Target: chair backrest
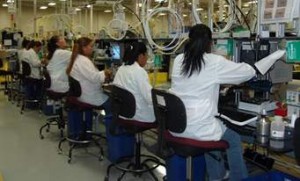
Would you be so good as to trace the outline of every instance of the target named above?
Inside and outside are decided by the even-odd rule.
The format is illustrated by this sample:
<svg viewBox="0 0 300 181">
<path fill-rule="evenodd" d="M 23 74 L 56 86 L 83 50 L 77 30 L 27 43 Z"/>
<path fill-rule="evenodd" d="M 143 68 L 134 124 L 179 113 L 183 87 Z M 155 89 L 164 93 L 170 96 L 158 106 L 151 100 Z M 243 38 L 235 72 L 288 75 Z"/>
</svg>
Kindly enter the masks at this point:
<svg viewBox="0 0 300 181">
<path fill-rule="evenodd" d="M 118 85 L 112 85 L 111 90 L 110 96 L 111 104 L 112 119 L 111 123 L 109 127 L 109 132 L 113 135 L 117 135 L 124 134 L 124 130 L 119 129 L 118 124 L 119 116 L 121 116 L 125 118 L 132 118 L 135 114 L 136 108 L 136 104 L 135 99 L 132 93 Z"/>
<path fill-rule="evenodd" d="M 43 71 L 44 79 L 45 77 L 44 82 L 44 88 L 48 89 L 49 88 L 51 87 L 51 78 L 49 73 L 46 69 Z"/>
<path fill-rule="evenodd" d="M 69 87 L 68 96 L 75 97 L 80 97 L 82 92 L 81 91 L 81 87 L 79 81 L 74 78 L 70 76 L 69 77 Z"/>
<path fill-rule="evenodd" d="M 111 91 L 111 96 L 110 94 L 112 109 L 112 113 L 118 115 L 116 116 L 121 116 L 127 118 L 132 118 L 135 114 L 136 108 L 136 104 L 135 99 L 132 93 L 124 88 L 120 87 L 122 86 L 113 85 Z"/>
<path fill-rule="evenodd" d="M 29 76 L 31 73 L 31 68 L 29 63 L 24 61 L 20 62 L 22 63 L 22 75 L 25 76 Z"/>
<path fill-rule="evenodd" d="M 181 133 L 185 130 L 186 126 L 186 112 L 185 107 L 181 99 L 177 96 L 165 90 L 153 89 L 152 90 L 152 97 L 154 109 L 155 116 L 160 126 L 161 125 L 165 127 L 162 129 L 166 129 L 172 132 L 179 133 Z"/>
<path fill-rule="evenodd" d="M 294 150 L 295 158 L 297 162 L 298 165 L 300 165 L 300 146 L 299 142 L 300 138 L 300 117 L 298 117 L 295 122 L 293 137 L 293 142 Z"/>
</svg>

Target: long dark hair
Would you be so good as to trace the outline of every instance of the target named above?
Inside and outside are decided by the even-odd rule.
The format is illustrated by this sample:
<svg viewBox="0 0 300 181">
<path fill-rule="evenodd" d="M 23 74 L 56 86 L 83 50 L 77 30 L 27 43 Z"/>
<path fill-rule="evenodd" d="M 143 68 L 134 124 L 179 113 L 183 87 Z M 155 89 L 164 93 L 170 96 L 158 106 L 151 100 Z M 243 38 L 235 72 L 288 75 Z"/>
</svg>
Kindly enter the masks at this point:
<svg viewBox="0 0 300 181">
<path fill-rule="evenodd" d="M 145 44 L 142 42 L 132 42 L 134 43 L 127 44 L 125 48 L 124 57 L 123 55 L 123 60 L 126 66 L 127 65 L 131 65 L 136 61 L 138 60 L 138 56 L 141 54 L 145 54 L 147 52 L 147 48 Z"/>
<path fill-rule="evenodd" d="M 60 36 L 54 35 L 56 36 L 52 36 L 49 41 L 47 45 L 48 55 L 47 54 L 47 59 L 50 60 L 53 56 L 54 53 L 58 47 L 58 45 L 56 44 L 60 38 Z"/>
<path fill-rule="evenodd" d="M 71 71 L 74 64 L 75 60 L 79 54 L 82 55 L 84 55 L 83 48 L 91 43 L 93 40 L 89 38 L 85 37 L 82 37 L 80 38 L 76 41 L 75 41 L 72 52 L 71 59 L 71 60 L 68 66 L 66 71 L 67 75 L 69 75 Z"/>
<path fill-rule="evenodd" d="M 184 59 L 182 65 L 181 73 L 186 76 L 190 77 L 194 73 L 200 73 L 201 69 L 205 62 L 204 63 L 203 54 L 211 52 L 212 33 L 210 29 L 210 28 L 203 24 L 197 24 L 190 29 L 189 35 L 189 39 L 187 43 L 184 48 Z"/>
</svg>

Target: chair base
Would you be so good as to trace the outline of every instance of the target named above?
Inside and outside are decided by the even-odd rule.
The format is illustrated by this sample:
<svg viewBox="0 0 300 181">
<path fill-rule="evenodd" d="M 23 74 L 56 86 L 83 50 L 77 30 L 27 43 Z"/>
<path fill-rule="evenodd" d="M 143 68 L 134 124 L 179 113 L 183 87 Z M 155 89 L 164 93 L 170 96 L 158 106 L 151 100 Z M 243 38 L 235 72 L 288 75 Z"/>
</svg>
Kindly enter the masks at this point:
<svg viewBox="0 0 300 181">
<path fill-rule="evenodd" d="M 70 146 L 68 152 L 68 163 L 71 163 L 72 159 L 72 153 L 73 151 L 77 146 L 78 148 L 83 147 L 87 147 L 84 145 L 88 145 L 89 143 L 93 143 L 97 146 L 98 146 L 100 150 L 99 157 L 99 161 L 102 161 L 104 157 L 104 152 L 102 147 L 98 142 L 97 140 L 91 137 L 90 139 L 74 139 L 66 137 L 62 139 L 61 139 L 58 145 L 58 153 L 60 154 L 62 153 L 62 149 L 61 146 L 64 141 L 68 141 L 68 142 Z"/>
<path fill-rule="evenodd" d="M 61 119 L 60 115 L 54 115 L 52 116 L 48 116 L 48 117 L 45 124 L 41 127 L 39 131 L 40 139 L 44 139 L 44 137 L 42 133 L 44 128 L 46 128 L 46 132 L 49 132 L 50 130 L 50 126 L 53 125 L 57 125 L 59 130 L 60 130 L 60 137 L 63 138 L 64 136 L 64 132 L 65 124 L 64 120 Z"/>
<path fill-rule="evenodd" d="M 121 181 L 125 174 L 129 172 L 133 174 L 135 176 L 140 176 L 146 172 L 149 172 L 152 177 L 155 181 L 158 181 L 158 179 L 154 173 L 153 174 L 153 170 L 157 168 L 160 165 L 162 165 L 158 159 L 158 158 L 148 155 L 140 155 L 141 158 L 147 158 L 140 163 L 136 163 L 133 161 L 137 158 L 135 157 L 127 157 L 123 158 L 115 163 L 110 164 L 107 169 L 106 178 L 105 176 L 105 181 L 109 181 L 109 177 L 111 168 L 113 168 L 113 167 L 123 172 L 122 173 L 119 177 L 117 181 Z M 154 163 L 154 165 L 150 167 L 147 163 L 150 162 Z M 129 163 L 125 166 L 121 166 L 126 163 Z"/>
<path fill-rule="evenodd" d="M 41 101 L 39 100 L 33 100 L 23 99 L 22 102 L 20 113 L 21 114 L 23 114 L 23 112 L 25 109 L 26 104 L 29 103 L 35 103 L 40 104 L 38 106 L 39 110 L 40 108 Z"/>
</svg>

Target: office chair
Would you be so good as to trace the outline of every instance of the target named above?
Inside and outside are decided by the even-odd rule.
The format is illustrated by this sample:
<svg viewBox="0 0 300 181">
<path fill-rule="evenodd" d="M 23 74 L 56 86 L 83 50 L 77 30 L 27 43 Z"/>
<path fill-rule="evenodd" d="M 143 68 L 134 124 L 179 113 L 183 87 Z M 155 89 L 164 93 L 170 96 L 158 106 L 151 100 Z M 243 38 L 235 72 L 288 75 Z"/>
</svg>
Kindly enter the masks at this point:
<svg viewBox="0 0 300 181">
<path fill-rule="evenodd" d="M 217 150 L 224 151 L 230 146 L 227 142 L 222 140 L 218 141 L 204 141 L 196 140 L 188 138 L 173 136 L 170 132 L 181 133 L 186 129 L 187 121 L 186 110 L 184 105 L 181 99 L 174 94 L 164 90 L 152 89 L 152 97 L 153 103 L 156 119 L 159 125 L 158 136 L 158 148 L 159 146 L 158 154 L 166 157 L 175 154 L 187 158 L 187 162 L 190 163 L 186 169 L 187 181 L 193 181 L 192 174 L 192 157 L 203 155 L 204 153 Z"/>
<path fill-rule="evenodd" d="M 114 167 L 123 172 L 117 180 L 121 180 L 127 172 L 131 172 L 135 175 L 141 175 L 146 172 L 150 173 L 154 180 L 158 180 L 152 171 L 160 165 L 161 165 L 160 161 L 155 157 L 148 155 L 141 154 L 141 146 L 142 132 L 153 128 L 157 128 L 157 123 L 150 123 L 142 122 L 138 120 L 130 120 L 135 115 L 136 107 L 136 102 L 134 97 L 132 93 L 125 89 L 114 84 L 111 88 L 111 92 L 110 96 L 112 107 L 112 122 L 110 126 L 108 131 L 113 135 L 134 134 L 136 138 L 135 143 L 135 152 L 132 158 L 122 158 L 114 163 L 110 164 L 107 168 L 107 174 L 104 180 L 108 181 L 111 168 Z M 155 164 L 151 166 L 147 164 L 149 162 Z M 127 162 L 129 164 L 126 166 L 122 166 Z M 146 158 L 143 161 L 142 158 Z"/>
<path fill-rule="evenodd" d="M 43 129 L 47 127 L 46 132 L 49 132 L 51 124 L 52 125 L 57 125 L 59 130 L 60 130 L 60 134 L 61 138 L 63 138 L 65 123 L 64 119 L 63 118 L 63 112 L 62 108 L 63 103 L 62 99 L 67 95 L 67 92 L 64 93 L 52 91 L 53 90 L 47 90 L 48 89 L 51 87 L 51 78 L 47 70 L 43 70 L 45 71 L 43 72 L 45 80 L 44 81 L 44 87 L 46 90 L 46 99 L 45 102 L 51 101 L 52 102 L 53 102 L 51 113 L 51 115 L 47 116 L 46 121 L 46 123 L 41 127 L 39 131 L 40 137 L 42 139 L 44 139 L 44 137 L 42 133 Z M 59 102 L 59 106 L 56 106 L 56 103 Z M 48 104 L 46 103 L 45 103 L 46 105 Z"/>
<path fill-rule="evenodd" d="M 68 157 L 68 163 L 71 163 L 72 157 L 72 152 L 75 147 L 82 145 L 86 145 L 92 142 L 100 148 L 100 153 L 99 160 L 103 160 L 103 149 L 96 139 L 95 140 L 92 136 L 102 137 L 102 135 L 97 133 L 92 132 L 93 109 L 103 110 L 102 106 L 96 106 L 85 103 L 78 100 L 77 98 L 81 96 L 81 87 L 79 81 L 78 81 L 72 77 L 69 77 L 69 90 L 66 99 L 66 103 L 65 103 L 68 114 L 68 133 L 67 137 L 62 139 L 59 143 L 58 148 L 60 154 L 62 152 L 61 145 L 66 139 L 70 145 Z"/>
<path fill-rule="evenodd" d="M 37 99 L 31 99 L 29 95 L 30 93 L 27 89 L 35 84 L 36 80 L 28 76 L 31 74 L 31 68 L 28 62 L 22 61 L 22 74 L 21 79 L 23 87 L 24 85 L 25 91 L 23 94 L 21 100 L 21 108 L 20 113 L 23 114 L 23 112 L 28 102 L 29 103 L 33 103 L 31 104 L 37 103 L 41 104 L 41 100 Z M 40 108 L 40 105 L 39 106 Z"/>
<path fill-rule="evenodd" d="M 300 136 L 300 117 L 298 117 L 295 122 L 293 136 L 293 140 L 294 152 L 296 161 L 299 166 L 300 164 L 300 146 L 299 142 Z"/>
</svg>

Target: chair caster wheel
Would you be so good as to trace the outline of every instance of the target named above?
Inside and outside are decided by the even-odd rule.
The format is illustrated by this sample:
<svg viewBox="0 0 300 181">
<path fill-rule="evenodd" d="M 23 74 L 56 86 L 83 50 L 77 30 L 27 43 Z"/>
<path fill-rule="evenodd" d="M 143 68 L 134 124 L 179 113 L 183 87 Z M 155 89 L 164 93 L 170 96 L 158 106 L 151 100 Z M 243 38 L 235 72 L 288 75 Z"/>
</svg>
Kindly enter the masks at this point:
<svg viewBox="0 0 300 181">
<path fill-rule="evenodd" d="M 71 159 L 69 157 L 68 162 L 69 165 L 71 163 Z"/>
<path fill-rule="evenodd" d="M 167 181 L 167 176 L 164 176 L 163 179 L 163 181 Z"/>
<path fill-rule="evenodd" d="M 40 139 L 44 139 L 44 135 L 43 137 L 41 134 Z"/>
<path fill-rule="evenodd" d="M 106 176 L 104 180 L 105 181 L 109 181 L 109 178 Z"/>
<path fill-rule="evenodd" d="M 59 149 L 58 152 L 58 154 L 62 154 L 62 150 Z"/>
<path fill-rule="evenodd" d="M 49 129 L 46 129 L 46 132 L 49 132 Z"/>
<path fill-rule="evenodd" d="M 98 159 L 98 161 L 103 161 L 104 157 L 101 155 Z"/>
</svg>

